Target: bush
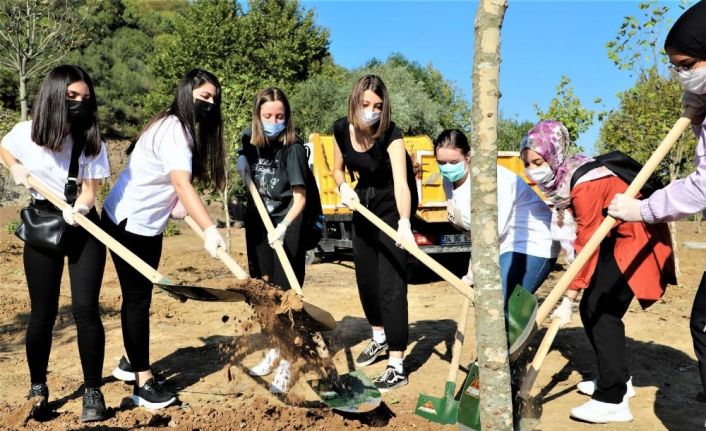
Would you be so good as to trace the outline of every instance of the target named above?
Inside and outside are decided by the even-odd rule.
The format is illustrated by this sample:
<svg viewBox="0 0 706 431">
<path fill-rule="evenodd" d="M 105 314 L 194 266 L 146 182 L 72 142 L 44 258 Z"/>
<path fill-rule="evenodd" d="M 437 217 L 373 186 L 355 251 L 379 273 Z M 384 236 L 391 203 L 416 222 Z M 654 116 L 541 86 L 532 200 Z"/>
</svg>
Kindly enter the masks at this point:
<svg viewBox="0 0 706 431">
<path fill-rule="evenodd" d="M 14 234 L 17 229 L 21 223 L 21 219 L 12 219 L 5 227 L 5 232 L 9 234 Z"/>
<path fill-rule="evenodd" d="M 167 225 L 163 233 L 164 238 L 165 237 L 169 237 L 173 236 L 178 235 L 180 234 L 180 230 L 179 226 L 175 221 L 171 220 L 169 220 Z"/>
</svg>

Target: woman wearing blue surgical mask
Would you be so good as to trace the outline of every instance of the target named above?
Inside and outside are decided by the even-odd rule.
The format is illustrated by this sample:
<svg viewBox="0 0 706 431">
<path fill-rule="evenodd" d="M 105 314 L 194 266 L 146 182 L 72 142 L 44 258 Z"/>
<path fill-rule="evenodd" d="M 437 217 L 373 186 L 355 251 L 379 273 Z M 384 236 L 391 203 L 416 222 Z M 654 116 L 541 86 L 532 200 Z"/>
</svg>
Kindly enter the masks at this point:
<svg viewBox="0 0 706 431">
<path fill-rule="evenodd" d="M 502 286 L 506 301 L 516 286 L 520 285 L 532 293 L 536 291 L 550 272 L 555 262 L 560 249 L 558 243 L 552 241 L 550 225 L 551 221 L 551 211 L 535 192 L 521 178 L 502 166 L 497 167 L 498 219 L 498 232 Z M 466 137 L 460 130 L 444 130 L 434 142 L 435 155 L 443 180 L 443 185 L 447 200 L 449 220 L 466 234 L 470 236 L 471 210 L 471 181 L 470 172 L 471 151 Z M 462 278 L 468 285 L 473 285 L 473 276 L 469 260 L 468 274 Z"/>
<path fill-rule="evenodd" d="M 302 141 L 296 136 L 289 103 L 284 93 L 279 88 L 266 88 L 256 94 L 251 125 L 243 134 L 236 168 L 242 178 L 251 177 L 264 203 L 275 230 L 268 234 L 254 204 L 247 205 L 245 219 L 247 252 L 250 276 L 256 278 L 264 278 L 284 290 L 289 290 L 290 286 L 281 263 L 273 248 L 276 241 L 281 241 L 300 285 L 304 282 L 306 250 L 301 246 L 300 233 L 303 212 L 306 202 L 306 177 L 309 173 L 306 151 Z M 280 360 L 269 390 L 275 393 L 285 393 L 290 389 L 290 361 L 281 357 L 277 348 L 268 350 L 263 360 L 249 371 L 250 375 L 263 376 L 270 374 Z"/>
<path fill-rule="evenodd" d="M 643 221 L 650 224 L 680 219 L 701 212 L 706 212 L 706 114 L 706 1 L 702 0 L 686 11 L 676 22 L 668 34 L 664 46 L 673 69 L 677 74 L 685 92 L 682 98 L 682 104 L 695 110 L 695 114 L 692 118 L 692 129 L 698 140 L 695 153 L 696 170 L 686 177 L 675 181 L 643 200 L 626 197 L 622 194 L 617 194 L 610 204 L 608 212 L 611 216 L 627 221 Z M 706 272 L 704 272 L 694 300 L 690 322 L 690 327 L 695 351 L 698 361 L 703 392 L 697 394 L 696 399 L 706 402 L 706 317 Z"/>
</svg>

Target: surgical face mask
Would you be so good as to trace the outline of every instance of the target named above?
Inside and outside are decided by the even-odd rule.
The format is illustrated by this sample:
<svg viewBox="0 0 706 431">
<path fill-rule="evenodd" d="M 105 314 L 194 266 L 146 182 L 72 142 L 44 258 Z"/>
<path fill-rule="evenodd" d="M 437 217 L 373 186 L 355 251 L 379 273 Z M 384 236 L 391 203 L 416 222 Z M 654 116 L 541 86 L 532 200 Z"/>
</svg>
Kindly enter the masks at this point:
<svg viewBox="0 0 706 431">
<path fill-rule="evenodd" d="M 549 166 L 544 166 L 536 168 L 530 169 L 526 169 L 526 174 L 536 183 L 541 185 L 549 182 L 554 179 L 554 174 Z"/>
<path fill-rule="evenodd" d="M 212 120 L 215 113 L 215 104 L 199 99 L 194 99 L 194 104 L 195 114 L 197 122 L 201 123 L 206 122 Z"/>
<path fill-rule="evenodd" d="M 441 174 L 444 178 L 453 183 L 463 178 L 466 173 L 466 163 L 461 161 L 456 163 L 441 163 L 438 165 Z"/>
<path fill-rule="evenodd" d="M 377 123 L 380 119 L 380 114 L 382 113 L 374 111 L 364 110 L 362 111 L 363 119 L 366 125 L 371 126 Z"/>
<path fill-rule="evenodd" d="M 85 121 L 88 117 L 89 112 L 89 106 L 87 101 L 71 100 L 67 100 L 67 112 L 68 120 L 72 123 L 76 123 Z"/>
<path fill-rule="evenodd" d="M 265 134 L 268 138 L 272 138 L 277 136 L 285 129 L 286 125 L 286 121 L 279 122 L 281 123 L 276 123 L 262 122 L 263 127 Z"/>
<path fill-rule="evenodd" d="M 706 67 L 701 67 L 697 68 L 691 68 L 691 69 L 678 72 L 678 77 L 683 88 L 687 91 L 696 94 L 706 94 Z"/>
</svg>

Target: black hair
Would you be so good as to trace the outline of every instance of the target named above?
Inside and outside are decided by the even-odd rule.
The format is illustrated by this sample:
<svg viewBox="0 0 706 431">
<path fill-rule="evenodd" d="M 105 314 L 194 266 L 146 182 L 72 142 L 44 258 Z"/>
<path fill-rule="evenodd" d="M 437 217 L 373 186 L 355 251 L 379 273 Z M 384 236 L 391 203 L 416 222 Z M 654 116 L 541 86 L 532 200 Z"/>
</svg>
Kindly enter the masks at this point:
<svg viewBox="0 0 706 431">
<path fill-rule="evenodd" d="M 460 129 L 448 129 L 441 132 L 434 142 L 434 155 L 439 148 L 455 148 L 461 150 L 464 156 L 468 156 L 471 150 L 466 136 Z"/>
<path fill-rule="evenodd" d="M 209 72 L 201 69 L 192 69 L 182 77 L 175 92 L 174 98 L 170 106 L 156 115 L 146 124 L 133 143 L 127 150 L 128 154 L 132 152 L 137 141 L 152 126 L 159 121 L 169 116 L 174 116 L 180 121 L 186 137 L 193 137 L 194 144 L 192 152 L 192 177 L 207 186 L 214 185 L 219 189 L 223 187 L 225 182 L 225 152 L 223 144 L 223 124 L 221 110 L 221 86 L 216 76 Z M 193 90 L 209 82 L 216 87 L 216 92 L 210 121 L 198 123 L 195 112 Z"/>
<path fill-rule="evenodd" d="M 61 65 L 52 69 L 44 79 L 35 98 L 32 113 L 32 126 L 31 139 L 36 144 L 56 152 L 61 152 L 65 137 L 71 132 L 75 144 L 83 143 L 83 153 L 87 156 L 95 156 L 99 154 L 101 149 L 101 138 L 99 129 L 96 98 L 92 81 L 87 72 L 77 65 Z M 86 105 L 86 117 L 79 122 L 70 123 L 68 115 L 67 88 L 70 84 L 83 81 L 90 91 L 90 97 L 83 101 Z"/>
</svg>

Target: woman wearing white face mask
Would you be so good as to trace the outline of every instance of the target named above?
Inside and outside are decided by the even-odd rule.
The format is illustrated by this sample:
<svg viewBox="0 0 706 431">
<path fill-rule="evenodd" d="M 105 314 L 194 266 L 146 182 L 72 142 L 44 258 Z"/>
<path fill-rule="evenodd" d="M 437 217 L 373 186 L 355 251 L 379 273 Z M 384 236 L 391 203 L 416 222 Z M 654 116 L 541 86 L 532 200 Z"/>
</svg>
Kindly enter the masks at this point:
<svg viewBox="0 0 706 431">
<path fill-rule="evenodd" d="M 349 98 L 348 115 L 334 123 L 334 179 L 339 188 L 342 203 L 350 208 L 352 201 L 359 201 L 386 223 L 397 228 L 398 238 L 414 244 L 414 239 L 409 218 L 416 213 L 417 199 L 415 179 L 410 158 L 405 149 L 401 131 L 391 120 L 391 107 L 386 87 L 378 76 L 368 74 L 357 81 Z M 373 363 L 381 356 L 389 354 L 388 367 L 374 382 L 382 392 L 407 384 L 407 377 L 403 367 L 403 358 L 408 340 L 407 284 L 406 280 L 407 252 L 397 246 L 394 241 L 357 213 L 353 213 L 353 244 L 356 279 L 360 298 L 366 317 L 372 328 L 372 339 L 355 361 L 359 368 Z M 345 180 L 345 167 L 352 180 L 355 175 L 358 181 L 354 191 Z"/>
<path fill-rule="evenodd" d="M 256 94 L 251 126 L 242 135 L 242 145 L 236 168 L 241 176 L 250 175 L 276 228 L 273 233 L 268 234 L 254 204 L 248 204 L 245 215 L 246 241 L 250 276 L 256 278 L 266 278 L 269 282 L 286 290 L 291 289 L 285 272 L 273 248 L 275 241 L 281 241 L 300 285 L 304 282 L 306 250 L 301 246 L 300 233 L 303 212 L 306 202 L 306 177 L 309 173 L 306 152 L 302 141 L 296 136 L 289 103 L 284 93 L 279 88 L 266 88 Z M 288 392 L 290 384 L 290 364 L 287 359 L 281 358 L 270 388 L 275 393 Z M 280 356 L 278 349 L 269 349 L 263 360 L 249 371 L 251 375 L 263 376 L 271 373 Z"/>
<path fill-rule="evenodd" d="M 649 199 L 643 200 L 628 198 L 621 194 L 616 195 L 608 209 L 610 215 L 626 221 L 643 221 L 647 223 L 676 220 L 706 210 L 706 123 L 704 119 L 706 112 L 706 1 L 702 0 L 684 13 L 676 22 L 670 31 L 665 42 L 665 49 L 673 66 L 685 90 L 682 100 L 685 107 L 695 108 L 697 113 L 692 120 L 693 130 L 698 139 L 695 155 L 696 171 L 685 178 L 677 180 L 664 188 L 653 193 Z M 695 350 L 698 360 L 703 392 L 696 397 L 704 403 L 706 399 L 706 331 L 706 271 L 702 278 L 695 297 L 691 315 L 690 326 Z"/>
<path fill-rule="evenodd" d="M 520 285 L 533 294 L 552 270 L 560 249 L 559 244 L 552 240 L 550 227 L 551 219 L 551 211 L 535 192 L 521 178 L 502 166 L 497 167 L 498 218 L 498 234 L 500 253 L 500 266 L 503 292 L 506 301 L 516 286 Z M 460 130 L 446 130 L 440 134 L 434 143 L 435 155 L 442 175 L 450 221 L 465 233 L 470 234 L 471 212 L 471 179 L 469 173 L 471 151 L 466 137 Z M 470 286 L 474 283 L 469 260 L 468 274 L 463 278 Z"/>
</svg>

